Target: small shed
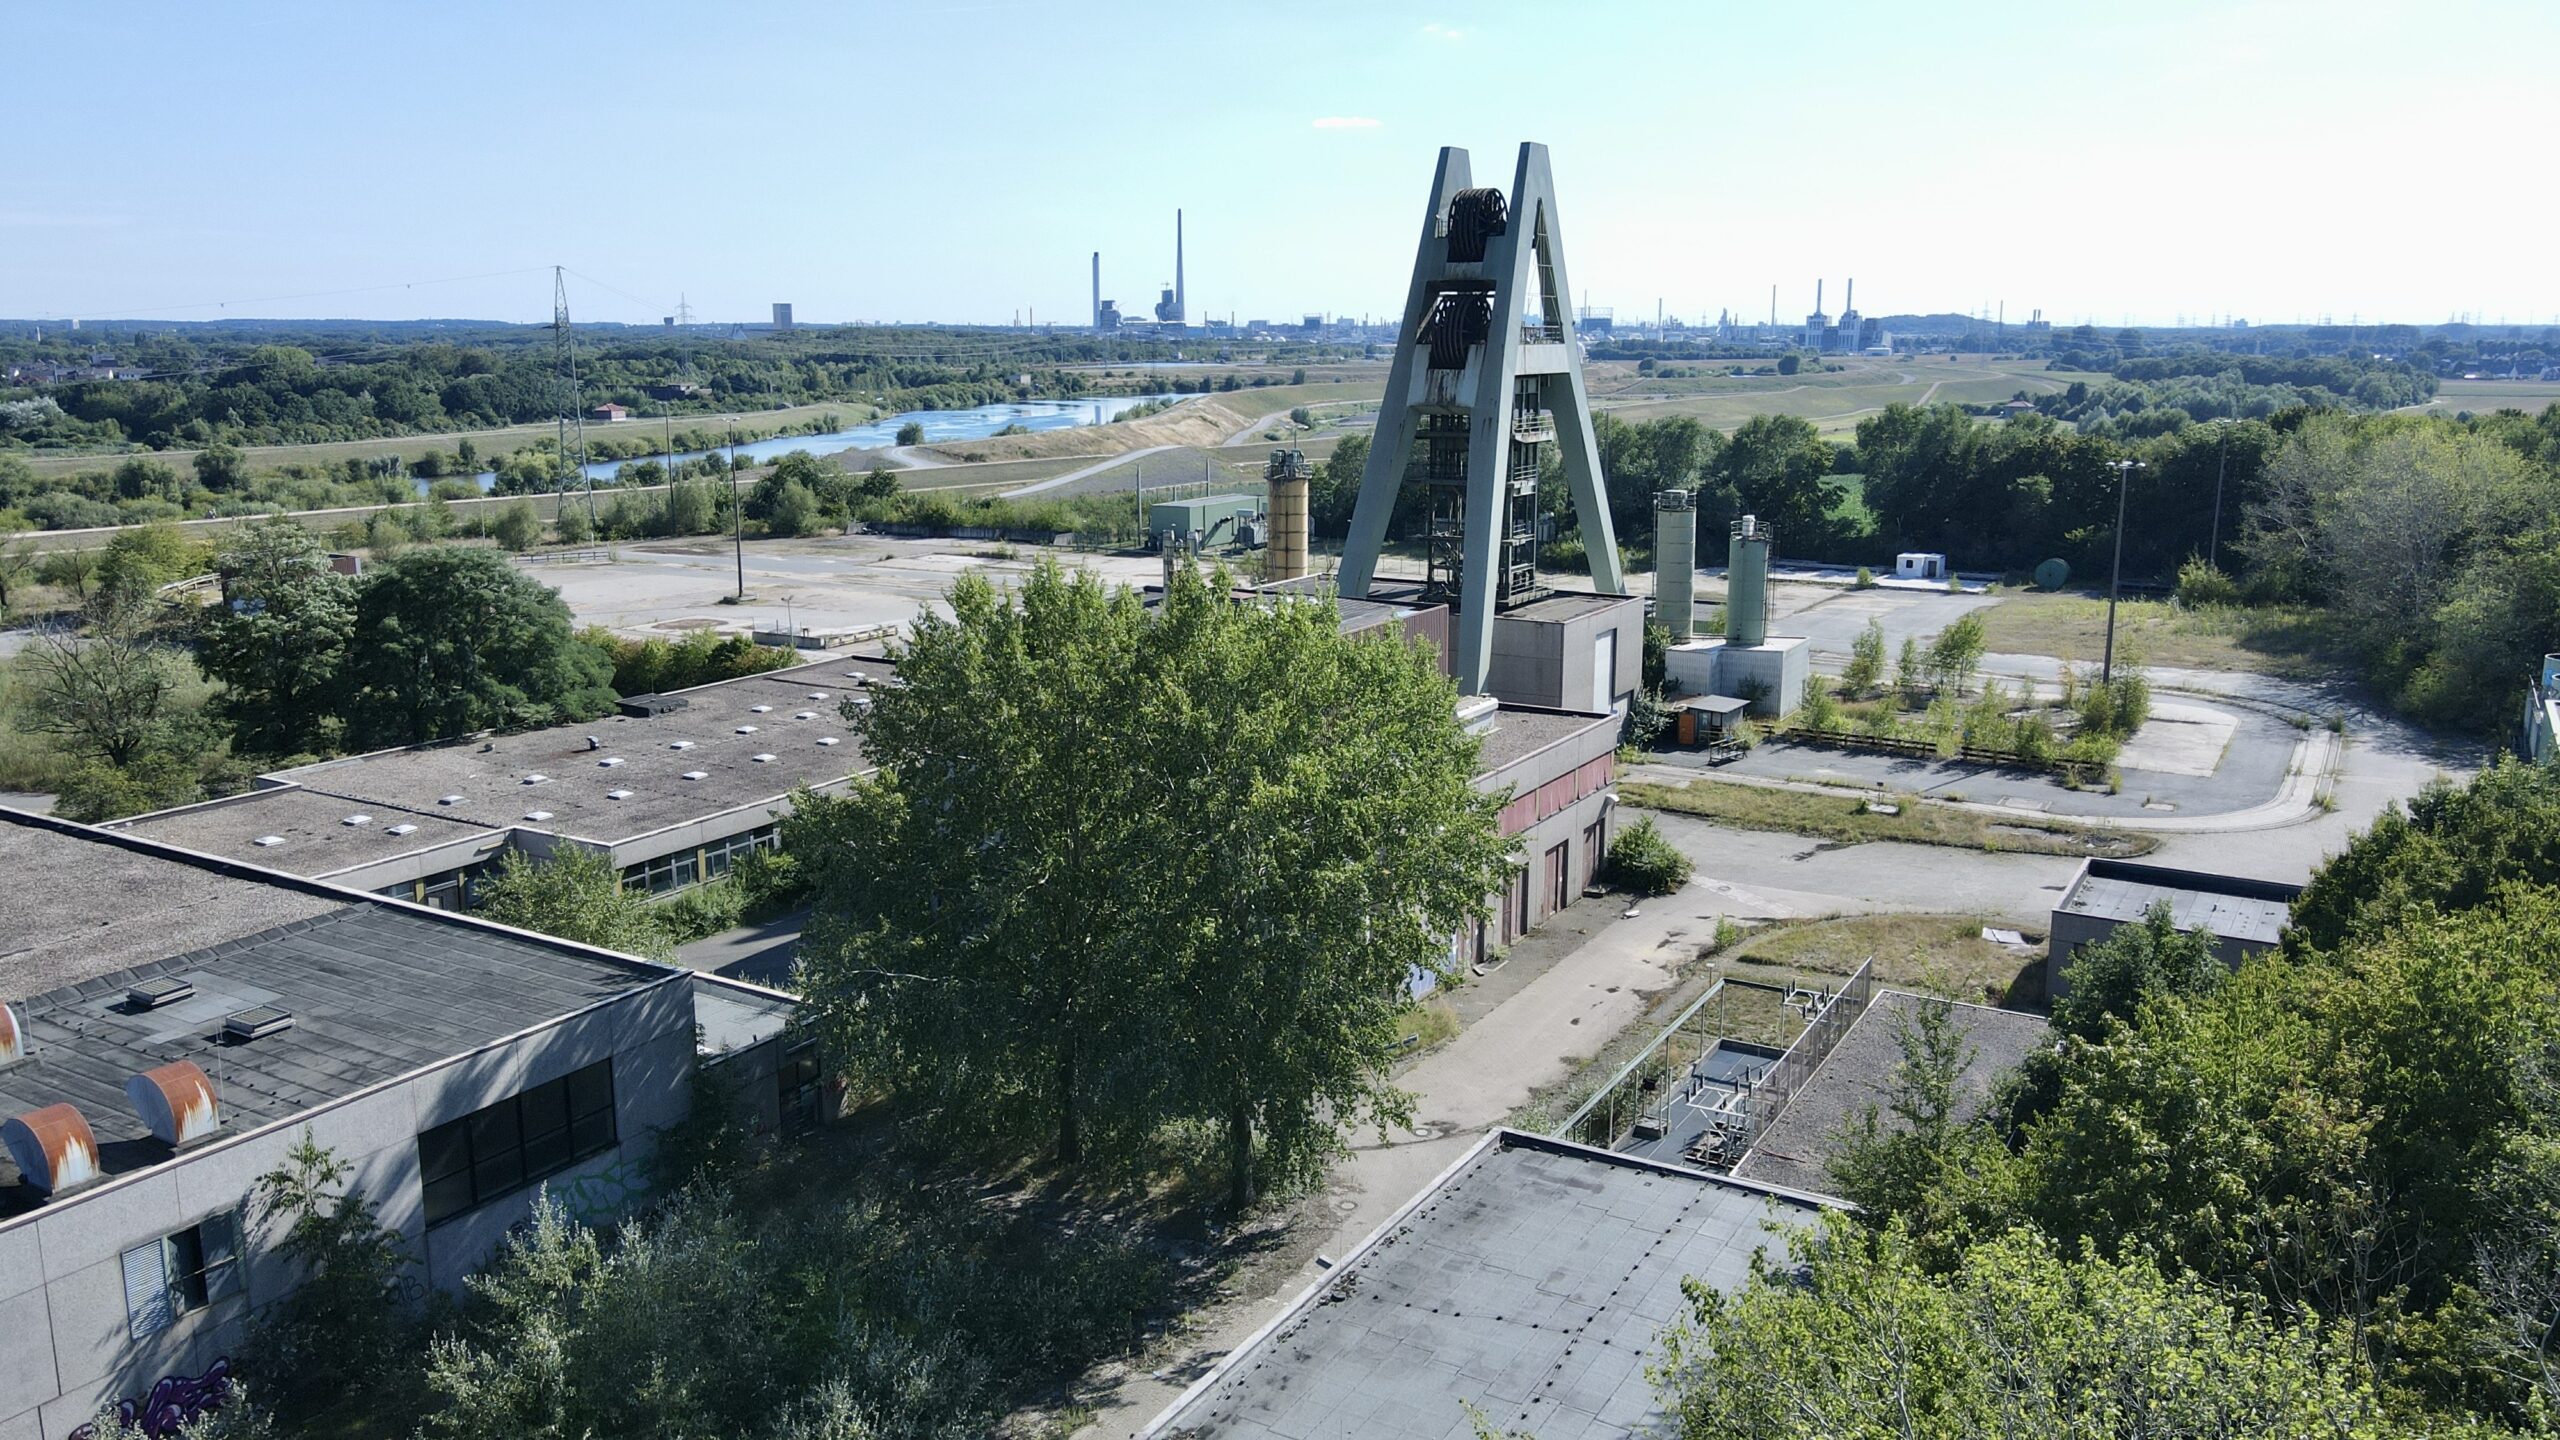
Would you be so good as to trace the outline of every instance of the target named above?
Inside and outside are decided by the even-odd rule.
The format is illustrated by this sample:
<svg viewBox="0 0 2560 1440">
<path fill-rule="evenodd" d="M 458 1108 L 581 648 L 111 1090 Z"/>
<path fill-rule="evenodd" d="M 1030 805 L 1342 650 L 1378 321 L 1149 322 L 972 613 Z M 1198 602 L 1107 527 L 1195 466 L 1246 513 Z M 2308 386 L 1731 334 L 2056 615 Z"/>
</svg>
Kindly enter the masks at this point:
<svg viewBox="0 0 2560 1440">
<path fill-rule="evenodd" d="M 1946 555 L 1936 552 L 1907 552 L 1896 555 L 1895 578 L 1901 580 L 1944 581 L 1949 574 Z"/>
<path fill-rule="evenodd" d="M 608 422 L 620 422 L 628 419 L 630 413 L 628 408 L 618 403 L 610 402 L 593 407 L 592 417 L 598 420 Z"/>
<path fill-rule="evenodd" d="M 1674 703 L 1674 725 L 1676 742 L 1684 747 L 1726 739 L 1745 717 L 1750 701 L 1741 698 L 1717 695 L 1683 697 Z"/>
</svg>

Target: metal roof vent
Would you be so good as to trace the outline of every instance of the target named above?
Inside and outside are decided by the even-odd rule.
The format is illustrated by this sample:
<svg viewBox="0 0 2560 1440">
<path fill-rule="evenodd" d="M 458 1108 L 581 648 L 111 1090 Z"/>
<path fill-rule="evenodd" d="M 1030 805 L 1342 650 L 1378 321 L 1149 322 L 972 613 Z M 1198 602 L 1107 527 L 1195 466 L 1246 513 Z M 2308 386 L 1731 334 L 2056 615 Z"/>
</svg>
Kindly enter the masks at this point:
<svg viewBox="0 0 2560 1440">
<path fill-rule="evenodd" d="M 623 757 L 608 757 L 601 759 L 596 762 L 599 767 L 609 768 L 619 766 L 625 763 Z"/>
<path fill-rule="evenodd" d="M 697 770 L 684 772 L 681 778 L 691 781 L 698 781 L 708 778 L 708 772 Z"/>
<path fill-rule="evenodd" d="M 148 1011 L 191 998 L 196 992 L 196 985 L 189 981 L 172 977 L 163 977 L 137 983 L 129 988 L 126 998 L 128 1009 L 134 1011 Z"/>
<path fill-rule="evenodd" d="M 822 701 L 829 698 L 830 692 L 822 690 L 807 692 L 806 698 L 815 701 Z"/>
<path fill-rule="evenodd" d="M 548 783 L 549 777 L 538 773 L 530 773 L 523 777 L 520 783 L 528 786 Z"/>
<path fill-rule="evenodd" d="M 0 1004 L 0 1068 L 25 1058 L 25 1033 L 15 1011 L 5 1004 Z"/>
<path fill-rule="evenodd" d="M 387 833 L 396 836 L 404 836 L 414 833 L 419 827 L 413 823 L 404 822 L 387 827 Z"/>
<path fill-rule="evenodd" d="M 235 1043 L 253 1041 L 293 1027 L 296 1021 L 290 1012 L 274 1005 L 258 1005 L 227 1015 L 224 1024 L 224 1034 Z"/>
<path fill-rule="evenodd" d="M 678 740 L 668 743 L 671 750 L 681 751 L 693 748 L 696 742 L 689 740 Z"/>
<path fill-rule="evenodd" d="M 549 821 L 554 818 L 554 812 L 537 809 L 524 812 L 523 818 L 530 821 L 541 822 Z"/>
<path fill-rule="evenodd" d="M 212 1137 L 220 1126 L 219 1104 L 212 1082 L 193 1061 L 179 1060 L 133 1075 L 124 1084 L 129 1103 L 155 1138 L 175 1149 Z"/>
<path fill-rule="evenodd" d="M 755 725 L 749 724 L 736 727 L 735 733 L 745 735 L 757 733 L 760 728 Z"/>
<path fill-rule="evenodd" d="M 792 718 L 796 720 L 808 720 L 817 718 L 818 711 L 810 710 L 802 710 L 795 713 Z"/>
<path fill-rule="evenodd" d="M 635 793 L 628 789 L 614 789 L 606 792 L 606 798 L 617 801 L 629 798 Z"/>
<path fill-rule="evenodd" d="M 372 817 L 367 814 L 353 814 L 342 819 L 341 824 L 348 827 L 362 827 L 371 823 Z"/>
<path fill-rule="evenodd" d="M 276 835 L 264 835 L 256 838 L 253 843 L 261 848 L 269 848 L 286 843 L 284 837 Z"/>
<path fill-rule="evenodd" d="M 759 753 L 750 758 L 756 763 L 772 763 L 777 757 L 771 753 Z"/>
<path fill-rule="evenodd" d="M 840 743 L 839 737 L 827 736 L 818 738 L 816 743 L 821 746 L 833 746 Z"/>
<path fill-rule="evenodd" d="M 760 714 L 768 713 L 774 708 L 768 704 L 757 704 L 749 707 L 751 713 Z"/>
<path fill-rule="evenodd" d="M 0 1122 L 0 1138 L 29 1188 L 50 1196 L 96 1180 L 100 1175 L 98 1151 L 94 1135 L 81 1112 L 73 1105 L 58 1102 Z"/>
<path fill-rule="evenodd" d="M 454 806 L 464 802 L 465 797 L 458 794 L 450 794 L 438 798 L 437 804 L 444 806 Z"/>
</svg>

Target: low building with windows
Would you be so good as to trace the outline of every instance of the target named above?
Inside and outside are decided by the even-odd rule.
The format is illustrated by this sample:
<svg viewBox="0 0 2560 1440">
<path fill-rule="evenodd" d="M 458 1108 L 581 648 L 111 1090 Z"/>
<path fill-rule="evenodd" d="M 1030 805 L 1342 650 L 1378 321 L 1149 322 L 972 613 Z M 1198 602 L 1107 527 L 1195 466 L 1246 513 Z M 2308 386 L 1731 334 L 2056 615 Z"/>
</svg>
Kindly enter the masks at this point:
<svg viewBox="0 0 2560 1440">
<path fill-rule="evenodd" d="M 626 885 L 660 895 L 719 876 L 750 849 L 774 846 L 795 789 L 833 794 L 870 769 L 843 711 L 895 677 L 889 661 L 837 654 L 817 662 L 666 694 L 629 697 L 617 714 L 591 722 L 381 751 L 275 772 L 241 795 L 119 821 L 114 828 L 199 852 L 448 909 L 469 910 L 476 887 L 506 849 L 540 858 L 572 845 L 602 854 L 624 874 Z"/>
<path fill-rule="evenodd" d="M 618 1217 L 645 1195 L 653 1135 L 685 1114 L 698 1065 L 727 1065 L 756 1129 L 786 1128 L 814 1111 L 816 1071 L 786 1033 L 789 996 L 107 831 L 0 810 L 0 860 L 13 879 L 0 911 L 0 1397 L 0 1440 L 63 1440 L 119 1401 L 160 1428 L 216 1395 L 250 1316 L 297 1283 L 250 1204 L 252 1186 L 307 1135 L 353 1168 L 348 1180 L 402 1236 L 420 1282 L 450 1291 L 489 1258 L 542 1185 L 588 1219 Z"/>
</svg>

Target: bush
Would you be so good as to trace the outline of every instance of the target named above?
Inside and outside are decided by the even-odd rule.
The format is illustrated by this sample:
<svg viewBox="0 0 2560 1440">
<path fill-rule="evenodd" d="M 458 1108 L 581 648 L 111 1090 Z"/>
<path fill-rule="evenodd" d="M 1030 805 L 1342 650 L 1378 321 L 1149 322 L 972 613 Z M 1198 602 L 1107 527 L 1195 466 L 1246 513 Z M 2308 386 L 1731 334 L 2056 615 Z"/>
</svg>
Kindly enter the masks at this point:
<svg viewBox="0 0 2560 1440">
<path fill-rule="evenodd" d="M 1694 871 L 1692 861 L 1662 836 L 1650 817 L 1643 817 L 1621 830 L 1608 851 L 1608 870 L 1614 881 L 1642 895 L 1655 896 L 1670 894 L 1686 884 Z"/>
<path fill-rule="evenodd" d="M 765 917 L 796 907 L 805 900 L 809 884 L 795 855 L 772 849 L 756 849 L 734 860 L 728 879 L 738 887 L 744 898 L 746 916 L 753 918 Z"/>
<path fill-rule="evenodd" d="M 739 925 L 746 908 L 746 895 L 742 888 L 725 877 L 687 889 L 656 908 L 656 918 L 671 944 L 682 945 Z"/>
<path fill-rule="evenodd" d="M 1870 568 L 1861 566 L 1857 569 L 1853 584 L 1854 588 L 1863 590 L 1877 587 L 1877 582 Z"/>
<path fill-rule="evenodd" d="M 502 508 L 489 533 L 502 548 L 512 552 L 525 552 L 541 542 L 543 530 L 542 523 L 530 500 L 521 500 Z"/>
<path fill-rule="evenodd" d="M 2200 558 L 2189 558 L 2178 571 L 2175 594 L 2181 604 L 2192 607 L 2234 605 L 2241 599 L 2240 587 L 2233 578 Z"/>
<path fill-rule="evenodd" d="M 911 421 L 902 424 L 896 433 L 895 444 L 902 447 L 916 446 L 924 443 L 925 431 L 920 421 Z"/>
<path fill-rule="evenodd" d="M 1819 732 L 1834 732 L 1841 728 L 1842 712 L 1832 693 L 1828 678 L 1816 674 L 1807 678 L 1801 703 L 1789 721 L 1796 727 Z"/>
</svg>

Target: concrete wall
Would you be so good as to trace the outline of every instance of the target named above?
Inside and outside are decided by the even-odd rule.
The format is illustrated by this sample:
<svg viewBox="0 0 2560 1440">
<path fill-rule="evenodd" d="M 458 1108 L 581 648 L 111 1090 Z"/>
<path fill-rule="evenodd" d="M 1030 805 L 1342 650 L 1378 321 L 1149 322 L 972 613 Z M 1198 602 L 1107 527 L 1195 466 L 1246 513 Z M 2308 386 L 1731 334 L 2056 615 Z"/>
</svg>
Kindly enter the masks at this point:
<svg viewBox="0 0 2560 1440">
<path fill-rule="evenodd" d="M 579 1214 L 600 1219 L 621 1212 L 642 1196 L 642 1171 L 655 1131 L 681 1118 L 692 1093 L 693 1014 L 689 981 L 678 975 L 497 1046 L 100 1186 L 0 1225 L 0 1440 L 62 1440 L 118 1397 L 139 1401 L 164 1377 L 196 1377 L 239 1348 L 251 1310 L 287 1295 L 298 1280 L 273 1249 L 273 1230 L 244 1232 L 242 1291 L 138 1342 L 130 1338 L 121 1253 L 242 1206 L 256 1178 L 276 1166 L 305 1133 L 355 1167 L 347 1183 L 379 1204 L 382 1221 L 408 1242 L 420 1281 L 450 1292 L 490 1257 L 508 1230 L 528 1213 L 535 1192 L 528 1188 L 429 1229 L 424 1224 L 416 1138 L 423 1131 L 608 1056 L 613 1060 L 618 1146 L 544 1182 Z"/>
<path fill-rule="evenodd" d="M 1507 703 L 1576 711 L 1623 706 L 1641 682 L 1643 611 L 1641 600 L 1628 599 L 1617 605 L 1561 620 L 1530 619 L 1500 614 L 1495 620 L 1486 690 Z M 1610 634 L 1615 674 L 1605 701 L 1597 697 L 1596 643 Z"/>
</svg>

